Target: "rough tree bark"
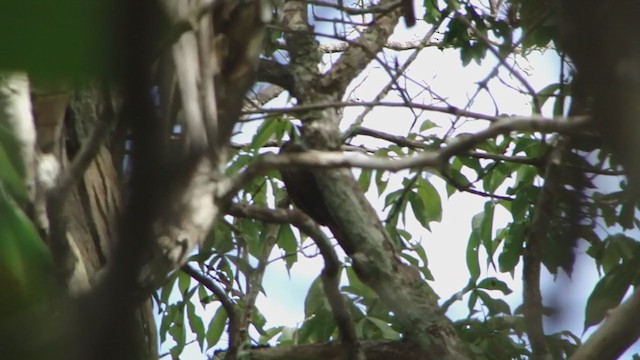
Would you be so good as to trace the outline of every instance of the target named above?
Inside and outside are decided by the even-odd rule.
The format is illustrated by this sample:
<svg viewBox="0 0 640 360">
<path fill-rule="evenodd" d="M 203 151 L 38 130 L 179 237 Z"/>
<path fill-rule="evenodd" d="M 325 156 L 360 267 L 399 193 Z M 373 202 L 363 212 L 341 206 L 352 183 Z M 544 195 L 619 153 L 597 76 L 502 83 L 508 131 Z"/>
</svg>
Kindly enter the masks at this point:
<svg viewBox="0 0 640 360">
<path fill-rule="evenodd" d="M 109 263 L 118 238 L 119 218 L 122 213 L 123 194 L 125 185 L 120 177 L 124 144 L 123 138 L 114 135 L 99 149 L 98 153 L 70 194 L 67 201 L 65 218 L 68 222 L 68 239 L 74 255 L 73 275 L 68 285 L 72 295 L 79 295 L 90 292 L 100 273 Z M 59 131 L 54 131 L 56 138 L 52 139 L 56 145 L 56 157 L 60 160 L 62 171 L 66 169 L 77 154 L 82 144 L 90 141 L 89 137 L 99 123 L 105 121 L 104 116 L 113 116 L 104 112 L 103 94 L 93 86 L 87 84 L 68 94 L 67 98 L 57 98 L 58 104 L 52 107 L 43 107 L 47 95 L 34 93 L 34 109 L 37 124 L 39 115 L 45 115 L 64 118 Z M 158 357 L 158 344 L 155 321 L 153 317 L 151 300 L 148 300 L 137 309 L 137 348 L 130 350 L 141 359 L 153 359 Z"/>
</svg>

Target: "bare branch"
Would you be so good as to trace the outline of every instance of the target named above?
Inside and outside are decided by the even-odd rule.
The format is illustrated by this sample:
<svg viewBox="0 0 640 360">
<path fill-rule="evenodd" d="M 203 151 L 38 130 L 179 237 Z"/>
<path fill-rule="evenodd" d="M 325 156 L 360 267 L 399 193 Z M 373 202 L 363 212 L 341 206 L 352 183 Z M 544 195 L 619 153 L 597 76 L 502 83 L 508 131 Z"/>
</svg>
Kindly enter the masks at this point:
<svg viewBox="0 0 640 360">
<path fill-rule="evenodd" d="M 303 113 L 312 110 L 316 110 L 330 108 L 338 108 L 358 106 L 371 107 L 379 106 L 388 107 L 404 107 L 430 111 L 446 113 L 458 116 L 462 116 L 494 122 L 498 121 L 501 117 L 484 114 L 465 110 L 452 106 L 439 106 L 414 103 L 400 103 L 380 101 L 381 102 L 343 102 L 338 101 L 332 102 L 308 104 L 287 108 L 276 108 L 262 109 L 258 111 L 247 111 L 242 114 L 248 114 L 263 113 L 267 114 L 272 113 Z"/>
<path fill-rule="evenodd" d="M 397 51 L 415 50 L 419 50 L 426 47 L 435 47 L 444 46 L 443 42 L 432 41 L 430 40 L 431 36 L 426 36 L 421 40 L 393 41 L 387 41 L 384 46 L 385 49 Z M 343 41 L 341 42 L 336 42 L 320 44 L 319 50 L 325 53 L 339 53 L 345 51 L 351 45 L 352 41 Z"/>
<path fill-rule="evenodd" d="M 375 14 L 383 14 L 387 13 L 400 6 L 401 1 L 398 1 L 371 6 L 369 6 L 366 8 L 359 8 L 347 7 L 341 4 L 342 2 L 337 3 L 333 3 L 324 1 L 316 0 L 306 0 L 306 2 L 312 5 L 323 7 L 333 8 L 346 13 L 350 15 Z"/>
<path fill-rule="evenodd" d="M 257 206 L 241 205 L 232 205 L 229 210 L 229 214 L 236 216 L 248 217 L 265 221 L 280 223 L 290 223 L 312 238 L 323 257 L 325 266 L 322 272 L 323 287 L 338 326 L 343 343 L 352 355 L 349 359 L 364 359 L 357 337 L 352 317 L 345 300 L 339 289 L 340 275 L 340 262 L 330 241 L 313 220 L 299 210 L 279 209 L 269 209 Z"/>
<path fill-rule="evenodd" d="M 408 68 L 417 58 L 423 48 L 429 46 L 432 37 L 447 17 L 443 15 L 439 23 L 433 25 L 429 31 L 425 35 L 416 48 L 416 49 L 407 59 L 398 70 L 395 74 L 392 75 L 391 79 L 372 101 L 374 103 L 379 103 L 397 83 L 397 79 L 404 74 L 404 73 Z M 351 136 L 352 131 L 363 123 L 364 119 L 369 112 L 374 109 L 374 106 L 368 106 L 355 120 L 343 134 L 343 138 L 347 138 Z"/>
<path fill-rule="evenodd" d="M 541 166 L 545 164 L 545 159 L 541 157 L 536 158 L 532 158 L 521 156 L 512 156 L 500 154 L 496 154 L 481 152 L 472 151 L 467 154 L 470 157 L 481 159 L 487 159 L 492 160 L 509 162 L 530 165 L 537 166 Z"/>
<path fill-rule="evenodd" d="M 363 135 L 372 137 L 388 141 L 397 145 L 414 149 L 424 149 L 428 146 L 423 142 L 415 140 L 409 139 L 407 137 L 403 136 L 392 135 L 381 131 L 364 127 L 358 127 L 351 131 L 351 136 L 358 135 Z"/>
<path fill-rule="evenodd" d="M 213 293 L 220 302 L 227 314 L 230 324 L 231 328 L 237 320 L 237 314 L 233 303 L 224 291 L 224 290 L 217 285 L 212 279 L 208 277 L 186 263 L 181 269 L 185 273 L 204 286 Z"/>
<path fill-rule="evenodd" d="M 490 40 L 486 36 L 476 29 L 474 25 L 464 16 L 457 14 L 457 18 L 464 22 L 467 27 L 472 30 L 475 36 L 476 36 L 485 43 L 487 47 L 491 52 L 506 69 L 526 88 L 532 98 L 533 103 L 537 113 L 541 113 L 539 101 L 536 95 L 536 92 L 526 78 L 511 65 L 506 62 L 506 58 L 500 54 L 500 52 L 495 48 Z"/>
<path fill-rule="evenodd" d="M 312 150 L 303 153 L 282 155 L 276 156 L 270 153 L 264 155 L 220 187 L 219 198 L 228 199 L 238 191 L 251 179 L 272 169 L 278 169 L 296 166 L 319 168 L 355 167 L 367 169 L 387 170 L 394 172 L 410 168 L 423 168 L 428 167 L 441 169 L 452 156 L 463 154 L 482 142 L 494 137 L 514 131 L 570 134 L 574 134 L 584 130 L 589 123 L 588 119 L 584 117 L 550 119 L 542 117 L 533 117 L 529 118 L 509 118 L 501 119 L 484 130 L 472 135 L 467 135 L 452 141 L 445 147 L 436 151 L 424 152 L 419 154 L 398 159 L 392 159 L 360 156 L 352 154 L 344 154 L 333 152 L 324 152 Z"/>
</svg>

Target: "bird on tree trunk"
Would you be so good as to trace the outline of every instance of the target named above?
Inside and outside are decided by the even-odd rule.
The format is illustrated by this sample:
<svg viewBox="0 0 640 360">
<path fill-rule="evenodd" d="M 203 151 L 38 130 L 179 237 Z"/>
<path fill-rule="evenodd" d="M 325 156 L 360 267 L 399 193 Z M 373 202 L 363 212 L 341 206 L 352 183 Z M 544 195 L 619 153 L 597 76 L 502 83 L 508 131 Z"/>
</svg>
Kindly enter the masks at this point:
<svg viewBox="0 0 640 360">
<path fill-rule="evenodd" d="M 280 170 L 281 174 L 291 201 L 297 207 L 319 224 L 328 226 L 334 223 L 328 210 L 316 179 L 312 172 L 308 170 L 299 168 L 289 168 Z M 307 150 L 300 144 L 289 141 L 281 145 L 280 154 L 291 153 L 301 153 Z"/>
<path fill-rule="evenodd" d="M 327 205 L 318 182 L 313 172 L 308 169 L 292 167 L 285 169 L 281 169 L 280 172 L 290 198 L 294 205 L 301 210 L 319 224 L 326 226 L 330 229 L 335 238 L 348 255 L 354 254 L 354 247 L 350 239 L 335 219 L 335 215 L 332 213 Z M 304 153 L 307 149 L 302 145 L 292 141 L 288 141 L 281 146 L 280 154 Z M 358 187 L 355 191 L 361 191 Z"/>
</svg>

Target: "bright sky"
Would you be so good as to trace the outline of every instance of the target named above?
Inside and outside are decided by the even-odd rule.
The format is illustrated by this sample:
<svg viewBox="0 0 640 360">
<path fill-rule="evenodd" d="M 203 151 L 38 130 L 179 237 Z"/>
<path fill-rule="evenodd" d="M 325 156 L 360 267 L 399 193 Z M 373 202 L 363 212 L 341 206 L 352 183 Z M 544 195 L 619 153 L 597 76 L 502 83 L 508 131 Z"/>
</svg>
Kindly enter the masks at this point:
<svg viewBox="0 0 640 360">
<path fill-rule="evenodd" d="M 413 219 L 409 219 L 407 229 L 416 240 L 421 240 L 429 259 L 429 267 L 435 279 L 430 284 L 441 297 L 442 302 L 466 286 L 469 276 L 465 259 L 465 254 L 472 216 L 482 211 L 486 199 L 473 195 L 457 193 L 447 200 L 444 182 L 434 177 L 429 177 L 441 196 L 443 203 L 443 222 L 431 224 L 432 232 L 425 230 Z M 267 328 L 275 326 L 299 326 L 304 319 L 304 301 L 309 285 L 319 275 L 323 265 L 321 257 L 307 258 L 300 256 L 289 275 L 281 261 L 268 266 L 263 283 L 267 296 L 260 296 L 256 304 L 268 321 Z M 486 77 L 497 63 L 490 52 L 481 66 L 472 63 L 462 68 L 457 50 L 441 51 L 433 47 L 424 51 L 408 72 L 409 77 L 425 85 L 453 105 L 463 107 L 476 91 L 478 82 Z M 562 307 L 563 317 L 559 322 L 545 324 L 547 334 L 566 328 L 577 335 L 581 335 L 584 318 L 584 306 L 598 276 L 591 261 L 583 255 L 585 246 L 579 249 L 573 280 L 569 281 L 563 274 L 554 285 L 547 273 L 543 280 L 546 284 L 543 290 L 543 297 Z M 521 70 L 536 91 L 558 80 L 559 59 L 550 52 L 545 55 L 534 53 L 518 60 Z M 407 109 L 379 107 L 367 116 L 364 125 L 400 135 L 406 133 L 414 118 Z M 531 109 L 530 98 L 515 91 L 494 79 L 489 84 L 493 98 L 498 104 L 500 113 L 530 115 Z M 378 63 L 372 63 L 354 84 L 360 84 L 348 98 L 370 101 L 388 81 L 388 76 Z M 485 267 L 482 276 L 495 276 L 507 282 L 514 292 L 504 298 L 513 310 L 522 303 L 521 269 L 517 267 L 514 280 L 507 274 L 498 274 Z M 478 112 L 493 114 L 495 110 L 493 100 L 485 92 L 476 98 L 471 109 Z M 410 31 L 397 31 L 394 40 L 417 39 L 429 29 L 426 24 L 420 23 Z M 462 300 L 450 308 L 447 315 L 455 320 L 468 315 L 466 301 Z M 507 212 L 497 206 L 493 231 L 504 227 L 511 219 Z M 186 348 L 181 359 L 204 359 L 198 344 L 194 343 Z M 382 210 L 384 195 L 378 199 L 374 184 L 366 195 L 384 219 Z M 343 129 L 361 112 L 361 108 L 345 108 Z M 444 126 L 445 132 L 451 115 L 429 114 L 429 119 Z M 217 308 L 215 303 L 201 311 L 205 327 Z M 476 121 L 463 126 L 462 132 L 476 131 L 487 124 Z M 436 103 L 428 93 L 423 92 L 413 101 L 428 104 Z M 500 76 L 507 84 L 520 86 L 504 69 L 500 69 Z M 358 141 L 372 148 L 383 143 L 359 136 Z M 402 53 L 387 52 L 388 57 L 397 56 L 400 63 L 409 55 L 409 51 Z M 421 89 L 409 81 L 406 86 L 410 94 L 419 94 Z M 396 174 L 389 188 L 399 188 L 402 173 Z M 246 126 L 240 141 L 246 141 L 254 127 Z M 165 352 L 173 345 L 170 339 L 162 348 Z M 547 104 L 545 115 L 550 115 L 551 104 Z M 226 338 L 223 334 L 223 343 L 219 348 L 226 348 Z M 392 95 L 386 101 L 401 101 Z M 281 256 L 276 249 L 272 257 Z"/>
</svg>

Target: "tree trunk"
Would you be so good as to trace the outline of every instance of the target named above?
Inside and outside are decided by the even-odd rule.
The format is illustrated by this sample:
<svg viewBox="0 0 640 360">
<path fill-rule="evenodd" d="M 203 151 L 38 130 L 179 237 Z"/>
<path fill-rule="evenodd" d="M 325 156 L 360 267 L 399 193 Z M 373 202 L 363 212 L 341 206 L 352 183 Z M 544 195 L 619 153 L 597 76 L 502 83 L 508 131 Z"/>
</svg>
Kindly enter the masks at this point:
<svg viewBox="0 0 640 360">
<path fill-rule="evenodd" d="M 118 238 L 117 229 L 126 187 L 122 174 L 122 168 L 125 142 L 123 136 L 118 136 L 118 130 L 100 150 L 97 156 L 89 167 L 68 201 L 69 223 L 69 234 L 77 247 L 81 264 L 77 266 L 84 267 L 90 283 L 109 262 L 112 251 L 117 244 Z M 88 138 L 96 123 L 101 120 L 101 94 L 93 87 L 84 87 L 75 93 L 66 114 L 61 157 L 64 165 L 68 164 L 80 147 Z M 141 305 L 137 313 L 139 347 L 131 351 L 139 354 L 139 359 L 158 359 L 158 341 L 151 300 Z"/>
</svg>

